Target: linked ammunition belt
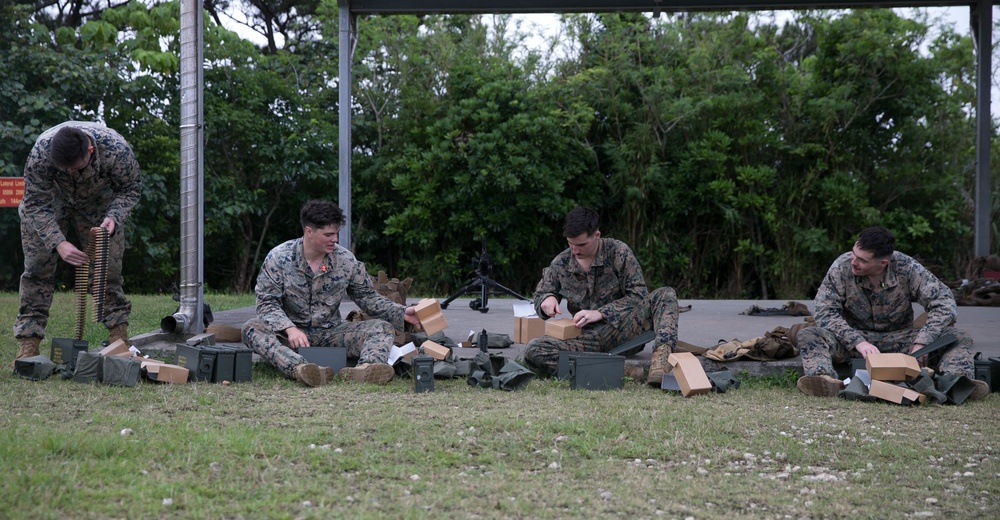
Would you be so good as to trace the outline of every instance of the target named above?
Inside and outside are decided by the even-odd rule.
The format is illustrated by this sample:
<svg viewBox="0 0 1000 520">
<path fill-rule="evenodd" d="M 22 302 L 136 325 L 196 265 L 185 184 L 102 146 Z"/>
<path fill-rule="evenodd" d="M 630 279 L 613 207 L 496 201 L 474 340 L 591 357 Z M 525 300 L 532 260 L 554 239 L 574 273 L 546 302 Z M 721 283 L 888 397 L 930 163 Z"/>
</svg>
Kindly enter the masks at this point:
<svg viewBox="0 0 1000 520">
<path fill-rule="evenodd" d="M 105 318 L 105 310 L 104 306 L 106 291 L 107 265 L 109 235 L 106 228 L 92 227 L 90 231 L 86 253 L 92 260 L 76 268 L 74 289 L 75 295 L 75 321 L 74 338 L 78 340 L 82 339 L 85 326 L 87 306 L 87 294 L 91 293 L 94 304 L 94 310 L 92 316 L 92 321 L 99 322 Z"/>
</svg>

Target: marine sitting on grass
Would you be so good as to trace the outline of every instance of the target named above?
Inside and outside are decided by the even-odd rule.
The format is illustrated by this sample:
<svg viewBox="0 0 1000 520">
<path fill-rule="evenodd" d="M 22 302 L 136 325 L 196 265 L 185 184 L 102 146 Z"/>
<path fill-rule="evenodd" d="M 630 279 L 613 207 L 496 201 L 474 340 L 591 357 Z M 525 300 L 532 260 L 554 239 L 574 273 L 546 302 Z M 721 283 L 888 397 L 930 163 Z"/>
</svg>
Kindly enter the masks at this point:
<svg viewBox="0 0 1000 520">
<path fill-rule="evenodd" d="M 338 206 L 328 201 L 314 200 L 306 203 L 299 212 L 304 237 L 280 244 L 269 252 L 262 266 L 255 289 L 257 319 L 249 320 L 242 329 L 243 342 L 262 358 L 288 376 L 308 386 L 319 386 L 333 377 L 332 368 L 310 364 L 296 351 L 313 346 L 346 347 L 348 360 L 357 359 L 357 366 L 341 369 L 340 377 L 352 381 L 385 384 L 393 378 L 394 370 L 387 362 L 396 330 L 403 330 L 405 322 L 419 328 L 420 322 L 412 307 L 405 307 L 377 293 L 364 265 L 348 250 L 337 243 L 340 227 L 346 223 L 346 217 Z M 377 319 L 348 322 L 342 319 L 339 308 L 345 297 L 353 300 L 365 314 Z"/>
</svg>

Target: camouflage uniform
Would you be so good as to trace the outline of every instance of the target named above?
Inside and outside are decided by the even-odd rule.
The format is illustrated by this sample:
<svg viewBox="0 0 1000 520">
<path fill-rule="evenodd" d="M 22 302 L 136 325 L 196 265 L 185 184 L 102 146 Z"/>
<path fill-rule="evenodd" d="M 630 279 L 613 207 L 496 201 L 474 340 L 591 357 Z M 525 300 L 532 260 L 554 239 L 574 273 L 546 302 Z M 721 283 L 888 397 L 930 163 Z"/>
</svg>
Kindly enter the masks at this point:
<svg viewBox="0 0 1000 520">
<path fill-rule="evenodd" d="M 40 135 L 30 153 L 24 170 L 25 190 L 19 209 L 22 245 L 24 253 L 24 272 L 20 279 L 20 308 L 13 329 L 15 338 L 44 337 L 55 284 L 54 276 L 59 256 L 55 248 L 67 238 L 71 227 L 80 243 L 77 247 L 85 252 L 88 245 L 90 228 L 99 226 L 105 217 L 111 217 L 116 223 L 115 232 L 109 238 L 104 323 L 109 329 L 128 322 L 131 306 L 123 291 L 121 274 L 124 245 L 124 224 L 141 195 L 140 168 L 132 150 L 124 138 L 114 130 L 95 123 L 81 122 L 68 122 L 49 129 Z M 94 140 L 94 151 L 87 167 L 73 174 L 57 168 L 48 156 L 52 136 L 65 125 L 80 128 Z"/>
<path fill-rule="evenodd" d="M 565 341 L 543 336 L 531 340 L 525 348 L 525 361 L 552 374 L 556 373 L 559 351 L 608 351 L 648 330 L 656 330 L 656 345 L 668 345 L 671 350 L 676 346 L 679 309 L 675 291 L 669 287 L 660 288 L 647 295 L 647 289 L 640 265 L 629 247 L 621 241 L 602 237 L 589 272 L 584 272 L 568 248 L 557 256 L 543 272 L 543 276 L 537 286 L 533 300 L 537 314 L 542 318 L 541 304 L 548 296 L 555 296 L 560 302 L 565 299 L 571 317 L 581 310 L 598 310 L 605 318 L 599 322 L 584 326 L 580 336 Z"/>
<path fill-rule="evenodd" d="M 938 372 L 974 377 L 973 340 L 953 326 L 958 310 L 951 290 L 911 257 L 895 251 L 886 267 L 883 283 L 873 287 L 867 276 L 857 277 L 851 273 L 851 253 L 844 253 L 832 264 L 817 293 L 815 300 L 815 326 L 802 329 L 797 336 L 805 375 L 827 374 L 836 377 L 833 362 L 844 363 L 852 356 L 860 356 L 853 348 L 862 341 L 869 341 L 882 352 L 896 352 L 909 353 L 914 343 L 927 345 L 943 334 L 953 334 L 960 342 L 943 354 L 930 356 L 929 362 Z M 920 328 L 913 328 L 914 315 L 912 301 L 921 304 L 927 311 L 927 323 Z"/>
<path fill-rule="evenodd" d="M 303 242 L 301 238 L 285 242 L 270 251 L 264 262 L 255 287 L 257 319 L 249 320 L 242 329 L 243 342 L 264 359 L 292 378 L 294 366 L 305 362 L 304 358 L 288 346 L 284 330 L 294 326 L 307 334 L 311 346 L 346 347 L 348 357 L 362 363 L 386 363 L 396 329 L 404 330 L 404 307 L 377 293 L 364 265 L 348 250 L 339 245 L 325 259 L 318 272 L 313 272 L 304 257 Z M 339 306 L 346 296 L 354 301 L 364 313 L 377 319 L 347 323 L 342 319 Z"/>
</svg>

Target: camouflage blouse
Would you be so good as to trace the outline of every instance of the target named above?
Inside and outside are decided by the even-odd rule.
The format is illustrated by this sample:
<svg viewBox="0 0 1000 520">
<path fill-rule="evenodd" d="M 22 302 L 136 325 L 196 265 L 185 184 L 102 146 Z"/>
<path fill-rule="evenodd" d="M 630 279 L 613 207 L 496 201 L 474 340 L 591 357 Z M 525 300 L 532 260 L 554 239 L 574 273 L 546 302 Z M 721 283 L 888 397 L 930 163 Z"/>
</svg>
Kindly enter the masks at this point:
<svg viewBox="0 0 1000 520">
<path fill-rule="evenodd" d="M 548 267 L 543 270 L 543 275 L 536 288 L 533 300 L 538 317 L 545 317 L 540 308 L 542 302 L 549 296 L 555 296 L 560 302 L 567 299 L 567 307 L 571 315 L 581 310 L 599 310 L 608 324 L 617 325 L 622 314 L 638 305 L 642 305 L 647 295 L 647 288 L 639 262 L 629 247 L 623 242 L 608 238 L 599 238 L 600 242 L 589 272 L 585 273 L 568 248 L 554 258 Z"/>
<path fill-rule="evenodd" d="M 881 284 L 874 286 L 867 277 L 855 277 L 850 270 L 851 253 L 847 252 L 834 261 L 818 290 L 815 300 L 817 325 L 831 331 L 850 348 L 867 339 L 860 332 L 890 332 L 912 327 L 914 315 L 912 301 L 921 304 L 928 313 L 926 324 L 919 331 L 914 342 L 920 344 L 930 343 L 955 321 L 958 308 L 951 290 L 918 262 L 905 254 L 896 252 L 891 256 Z"/>
<path fill-rule="evenodd" d="M 304 256 L 302 239 L 298 238 L 279 245 L 269 252 L 259 273 L 255 290 L 257 315 L 275 331 L 281 331 L 295 326 L 305 332 L 337 326 L 342 322 L 339 306 L 346 297 L 352 299 L 366 315 L 386 320 L 398 330 L 403 330 L 403 313 L 406 308 L 377 293 L 363 263 L 357 260 L 353 253 L 339 245 L 325 259 L 318 272 L 313 272 Z"/>
<path fill-rule="evenodd" d="M 25 188 L 19 211 L 22 221 L 36 231 L 47 248 L 53 250 L 66 239 L 57 222 L 72 214 L 77 214 L 97 226 L 106 217 L 112 218 L 119 227 L 126 221 L 141 196 L 140 167 L 130 146 L 120 133 L 97 123 L 71 121 L 56 126 L 40 134 L 28 157 L 24 172 Z M 87 167 L 73 174 L 55 167 L 49 156 L 50 143 L 56 132 L 64 126 L 73 126 L 81 129 L 93 139 L 95 147 L 91 160 Z"/>
</svg>

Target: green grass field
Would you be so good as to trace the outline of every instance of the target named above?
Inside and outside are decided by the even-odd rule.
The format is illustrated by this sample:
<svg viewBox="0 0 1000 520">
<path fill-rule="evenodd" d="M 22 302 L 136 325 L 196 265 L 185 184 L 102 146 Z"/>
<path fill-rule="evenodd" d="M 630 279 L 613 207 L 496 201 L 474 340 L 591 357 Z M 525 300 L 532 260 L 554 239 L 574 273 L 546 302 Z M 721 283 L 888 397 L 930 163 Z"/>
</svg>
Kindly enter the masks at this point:
<svg viewBox="0 0 1000 520">
<path fill-rule="evenodd" d="M 307 389 L 266 366 L 254 366 L 252 382 L 227 385 L 201 383 L 180 385 L 141 384 L 132 388 L 76 383 L 55 377 L 37 383 L 12 376 L 8 367 L 16 349 L 10 328 L 18 307 L 16 294 L 3 293 L 0 302 L 7 324 L 0 333 L 0 357 L 7 368 L 0 377 L 0 518 L 442 518 L 545 518 L 600 517 L 671 518 L 994 518 L 1000 505 L 1000 399 L 996 396 L 961 406 L 902 406 L 807 397 L 794 390 L 794 377 L 748 378 L 737 391 L 686 398 L 630 383 L 621 391 L 572 391 L 564 381 L 536 380 L 517 393 L 473 388 L 461 380 L 437 381 L 434 393 L 414 394 L 412 381 L 398 379 L 383 387 L 338 383 Z M 130 296 L 134 301 L 133 331 L 153 330 L 177 305 L 165 296 Z M 49 336 L 72 333 L 71 294 L 58 294 Z M 252 296 L 211 296 L 214 310 L 252 305 Z M 92 325 L 87 334 L 92 343 L 106 338 Z"/>
</svg>

